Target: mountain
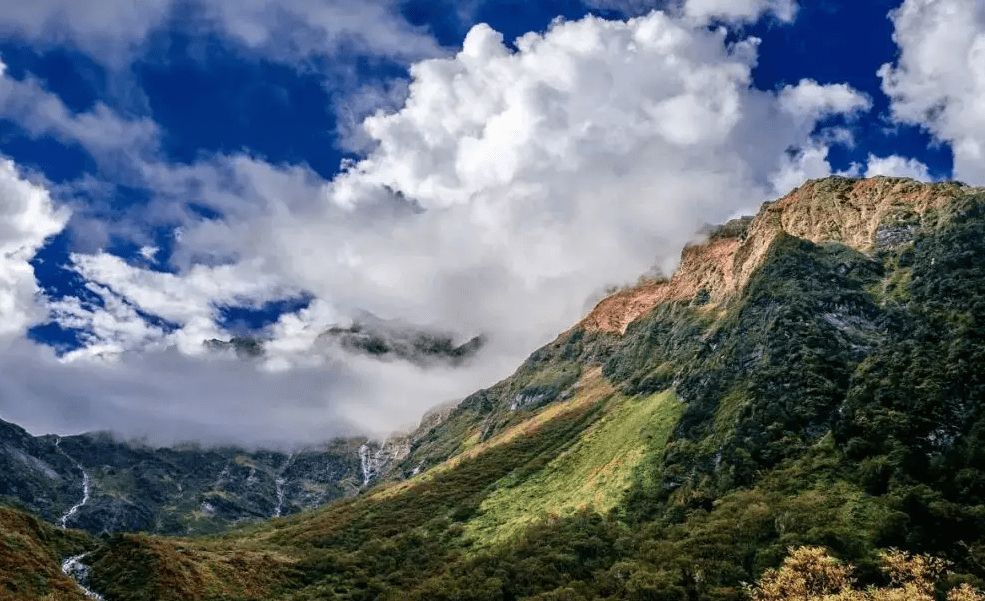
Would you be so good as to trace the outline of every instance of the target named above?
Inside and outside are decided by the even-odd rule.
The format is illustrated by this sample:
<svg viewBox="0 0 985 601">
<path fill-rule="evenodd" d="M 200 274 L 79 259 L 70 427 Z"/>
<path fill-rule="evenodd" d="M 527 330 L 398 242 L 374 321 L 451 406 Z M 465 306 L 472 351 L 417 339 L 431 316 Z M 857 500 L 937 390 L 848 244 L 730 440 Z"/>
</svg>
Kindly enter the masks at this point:
<svg viewBox="0 0 985 601">
<path fill-rule="evenodd" d="M 903 179 L 834 177 L 807 183 L 750 217 L 729 222 L 683 252 L 680 266 L 670 279 L 645 281 L 604 298 L 583 320 L 529 357 L 510 378 L 471 395 L 408 436 L 390 442 L 401 450 L 373 469 L 374 489 L 315 510 L 239 527 L 221 536 L 172 538 L 129 533 L 74 542 L 90 572 L 84 583 L 110 601 L 135 599 L 722 600 L 747 598 L 744 587 L 780 565 L 793 547 L 816 546 L 855 566 L 858 588 L 889 585 L 879 559 L 886 548 L 937 555 L 951 563 L 939 592 L 964 584 L 982 587 L 985 577 L 985 190 L 954 183 L 923 184 Z M 60 542 L 74 533 L 54 529 L 46 535 Z"/>
<path fill-rule="evenodd" d="M 334 346 L 348 353 L 369 356 L 381 361 L 402 360 L 424 368 L 438 364 L 458 366 L 477 354 L 487 341 L 483 335 L 475 336 L 463 343 L 458 343 L 454 334 L 446 332 L 404 324 L 394 320 L 385 320 L 365 311 L 348 327 L 334 326 L 324 331 L 316 338 L 315 349 L 322 353 L 330 346 Z M 237 335 L 228 341 L 213 339 L 204 341 L 204 346 L 212 352 L 231 352 L 241 359 L 260 358 L 265 352 L 263 339 Z"/>
<path fill-rule="evenodd" d="M 0 420 L 0 501 L 23 509 L 55 523 L 97 534 L 124 531 L 142 531 L 166 534 L 198 534 L 218 532 L 243 521 L 283 516 L 357 494 L 373 475 L 402 449 L 395 441 L 385 446 L 363 438 L 337 439 L 291 452 L 225 447 L 178 446 L 171 448 L 154 448 L 135 442 L 120 441 L 105 433 L 61 437 L 49 436 L 34 437 L 15 425 Z"/>
<path fill-rule="evenodd" d="M 438 363 L 445 363 L 456 367 L 475 355 L 485 345 L 485 338 L 480 335 L 460 344 L 455 343 L 455 336 L 448 333 L 407 325 L 391 320 L 384 320 L 369 313 L 365 313 L 349 327 L 333 327 L 321 334 L 318 343 L 323 344 L 335 343 L 348 352 L 369 355 L 381 360 L 402 360 L 424 367 Z"/>
</svg>

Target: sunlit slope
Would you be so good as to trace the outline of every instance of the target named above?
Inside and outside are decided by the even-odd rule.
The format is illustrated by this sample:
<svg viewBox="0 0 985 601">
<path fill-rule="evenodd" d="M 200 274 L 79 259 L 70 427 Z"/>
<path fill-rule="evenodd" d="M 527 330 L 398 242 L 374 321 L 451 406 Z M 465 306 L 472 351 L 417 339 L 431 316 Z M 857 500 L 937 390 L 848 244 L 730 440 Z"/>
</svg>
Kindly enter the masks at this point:
<svg viewBox="0 0 985 601">
<path fill-rule="evenodd" d="M 619 504 L 633 481 L 633 475 L 649 447 L 663 448 L 682 412 L 682 406 L 673 393 L 669 391 L 644 397 L 626 397 L 618 394 L 611 397 L 605 415 L 579 438 L 571 448 L 525 479 L 519 474 L 512 474 L 499 481 L 495 491 L 480 504 L 477 516 L 465 524 L 466 534 L 485 545 L 506 541 L 516 536 L 525 526 L 553 515 L 568 516 L 580 510 L 592 510 L 605 513 Z"/>
</svg>

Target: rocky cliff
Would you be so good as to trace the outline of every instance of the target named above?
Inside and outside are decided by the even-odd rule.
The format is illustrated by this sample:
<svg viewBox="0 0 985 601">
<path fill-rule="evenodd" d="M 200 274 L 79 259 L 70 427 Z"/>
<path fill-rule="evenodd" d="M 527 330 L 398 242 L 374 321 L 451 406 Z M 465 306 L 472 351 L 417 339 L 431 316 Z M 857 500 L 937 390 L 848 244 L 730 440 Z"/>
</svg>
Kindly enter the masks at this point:
<svg viewBox="0 0 985 601">
<path fill-rule="evenodd" d="M 924 214 L 943 207 L 956 198 L 977 191 L 959 183 L 922 184 L 912 180 L 882 177 L 862 180 L 835 177 L 822 180 L 809 181 L 779 200 L 765 203 L 757 216 L 733 220 L 709 232 L 705 242 L 686 247 L 682 254 L 680 267 L 669 280 L 651 281 L 620 291 L 604 299 L 577 325 L 579 330 L 623 333 L 631 322 L 650 312 L 663 302 L 693 302 L 723 305 L 735 297 L 747 284 L 751 275 L 763 262 L 772 244 L 783 234 L 816 243 L 837 243 L 864 253 L 909 242 L 913 239 Z"/>
<path fill-rule="evenodd" d="M 337 439 L 291 452 L 231 447 L 204 447 L 186 445 L 170 448 L 153 448 L 139 443 L 116 440 L 108 434 L 34 437 L 15 425 L 0 421 L 0 500 L 29 511 L 63 527 L 78 528 L 93 533 L 128 531 L 145 531 L 172 534 L 195 534 L 220 531 L 244 521 L 283 516 L 357 494 L 374 474 L 388 466 L 400 449 L 392 444 L 385 446 L 362 438 Z"/>
</svg>

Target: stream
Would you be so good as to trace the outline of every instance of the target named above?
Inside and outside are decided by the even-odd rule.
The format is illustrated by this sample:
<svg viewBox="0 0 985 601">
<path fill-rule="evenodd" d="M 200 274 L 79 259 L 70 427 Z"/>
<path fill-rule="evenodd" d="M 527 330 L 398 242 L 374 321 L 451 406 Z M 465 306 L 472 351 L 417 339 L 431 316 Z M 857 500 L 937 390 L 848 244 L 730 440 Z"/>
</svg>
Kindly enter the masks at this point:
<svg viewBox="0 0 985 601">
<path fill-rule="evenodd" d="M 61 567 L 64 574 L 74 579 L 87 598 L 102 601 L 103 597 L 86 587 L 89 576 L 89 567 L 81 562 L 87 554 L 75 555 L 64 560 Z"/>
</svg>

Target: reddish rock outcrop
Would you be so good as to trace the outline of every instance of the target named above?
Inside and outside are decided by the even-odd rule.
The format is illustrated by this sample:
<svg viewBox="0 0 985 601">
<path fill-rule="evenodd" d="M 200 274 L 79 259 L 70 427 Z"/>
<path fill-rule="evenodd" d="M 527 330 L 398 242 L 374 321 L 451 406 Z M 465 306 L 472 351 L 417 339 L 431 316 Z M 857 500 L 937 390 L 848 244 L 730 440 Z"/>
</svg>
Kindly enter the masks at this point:
<svg viewBox="0 0 985 601">
<path fill-rule="evenodd" d="M 661 303 L 676 301 L 700 301 L 716 306 L 739 292 L 762 261 L 778 236 L 786 234 L 817 242 L 839 242 L 863 252 L 871 251 L 880 227 L 888 220 L 909 218 L 943 206 L 954 197 L 978 190 L 956 182 L 927 184 L 908 179 L 881 177 L 862 179 L 832 177 L 808 182 L 777 201 L 766 203 L 755 217 L 734 220 L 712 231 L 705 242 L 688 246 L 683 250 L 681 264 L 669 280 L 647 281 L 619 291 L 601 301 L 577 326 L 588 330 L 622 334 L 631 322 L 647 314 Z"/>
</svg>

